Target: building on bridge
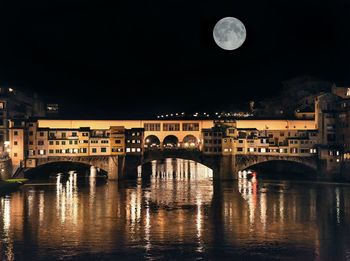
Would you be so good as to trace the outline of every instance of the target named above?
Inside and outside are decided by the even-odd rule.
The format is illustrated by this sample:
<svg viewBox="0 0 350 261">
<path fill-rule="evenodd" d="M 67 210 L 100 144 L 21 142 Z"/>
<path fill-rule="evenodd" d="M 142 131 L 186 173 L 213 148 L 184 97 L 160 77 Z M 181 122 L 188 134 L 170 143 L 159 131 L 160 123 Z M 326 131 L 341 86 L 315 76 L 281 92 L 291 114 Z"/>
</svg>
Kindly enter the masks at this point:
<svg viewBox="0 0 350 261">
<path fill-rule="evenodd" d="M 107 129 L 91 129 L 90 127 L 68 128 L 50 128 L 46 127 L 42 128 L 38 126 L 38 121 L 20 121 L 16 120 L 11 122 L 10 129 L 10 155 L 14 166 L 20 166 L 35 167 L 37 160 L 52 157 L 64 157 L 71 156 L 75 157 L 90 156 L 111 156 L 133 154 L 141 154 L 143 143 L 143 128 L 138 128 L 126 129 L 122 126 L 111 126 Z"/>
<path fill-rule="evenodd" d="M 314 112 L 308 110 L 309 115 L 291 119 L 268 119 L 204 120 L 97 120 L 67 120 L 49 119 L 27 120 L 21 121 L 17 120 L 11 121 L 10 136 L 10 155 L 14 165 L 22 164 L 28 167 L 35 167 L 38 161 L 53 158 L 70 156 L 75 157 L 84 156 L 88 157 L 99 156 L 143 157 L 146 151 L 161 151 L 183 150 L 192 151 L 194 155 L 200 156 L 197 152 L 206 157 L 231 157 L 242 156 L 246 157 L 307 158 L 318 160 L 324 164 L 323 168 L 332 173 L 339 172 L 342 166 L 348 166 L 350 162 L 350 148 L 349 131 L 350 126 L 349 99 L 346 88 L 338 89 L 334 86 L 333 93 L 322 93 L 315 96 L 313 104 L 308 100 L 308 108 L 314 107 Z"/>
</svg>

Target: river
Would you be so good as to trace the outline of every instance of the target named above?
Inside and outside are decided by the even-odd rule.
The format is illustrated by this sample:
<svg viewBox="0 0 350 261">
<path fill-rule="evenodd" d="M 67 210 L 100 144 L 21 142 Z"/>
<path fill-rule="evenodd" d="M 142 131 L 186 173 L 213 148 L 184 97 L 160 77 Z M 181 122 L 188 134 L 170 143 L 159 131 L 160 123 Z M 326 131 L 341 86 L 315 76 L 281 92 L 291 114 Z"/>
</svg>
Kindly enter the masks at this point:
<svg viewBox="0 0 350 261">
<path fill-rule="evenodd" d="M 187 260 L 234 260 L 238 259 L 251 260 L 350 260 L 350 186 L 346 184 L 337 184 L 295 180 L 291 181 L 257 179 L 257 181 L 245 180 L 218 183 L 213 181 L 211 170 L 199 164 L 189 161 L 168 159 L 164 161 L 152 163 L 152 177 L 148 180 L 114 182 L 99 178 L 80 177 L 79 173 L 63 175 L 47 180 L 29 182 L 18 191 L 8 196 L 0 198 L 0 256 L 2 260 L 136 260 Z"/>
</svg>

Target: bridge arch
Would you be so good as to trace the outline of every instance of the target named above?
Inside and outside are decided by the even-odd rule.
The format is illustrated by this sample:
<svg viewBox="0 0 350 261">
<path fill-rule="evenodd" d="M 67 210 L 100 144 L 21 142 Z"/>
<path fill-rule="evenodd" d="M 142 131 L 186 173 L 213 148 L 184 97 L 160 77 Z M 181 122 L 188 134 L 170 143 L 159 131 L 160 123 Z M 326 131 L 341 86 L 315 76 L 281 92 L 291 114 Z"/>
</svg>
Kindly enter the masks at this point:
<svg viewBox="0 0 350 261">
<path fill-rule="evenodd" d="M 48 161 L 50 162 L 43 163 L 33 168 L 27 169 L 24 173 L 25 178 L 48 178 L 50 175 L 60 173 L 65 173 L 72 170 L 85 173 L 88 174 L 90 173 L 90 167 L 93 166 L 93 165 L 87 162 L 69 161 Z M 100 170 L 104 175 L 107 175 L 107 170 L 106 170 L 94 165 L 94 166 Z"/>
<path fill-rule="evenodd" d="M 190 160 L 203 165 L 209 168 L 215 172 L 219 171 L 218 170 L 218 162 L 216 158 L 208 157 L 204 156 L 201 151 L 197 150 L 178 149 L 176 150 L 157 150 L 145 151 L 144 156 L 141 162 L 140 161 L 140 165 L 143 165 L 151 162 L 155 160 L 176 159 Z"/>
<path fill-rule="evenodd" d="M 265 169 L 265 171 L 271 172 L 282 173 L 280 172 L 287 173 L 301 173 L 305 174 L 310 177 L 316 177 L 318 168 L 317 169 L 317 164 L 316 160 L 305 157 L 277 157 L 260 156 L 256 157 L 253 157 L 249 159 L 245 159 L 237 162 L 237 170 L 241 171 L 249 169 L 256 170 L 261 170 Z"/>
<path fill-rule="evenodd" d="M 174 135 L 169 135 L 165 137 L 163 141 L 163 147 L 165 148 L 172 149 L 170 148 L 175 148 L 179 146 L 179 141 L 178 137 L 177 137 Z"/>
<path fill-rule="evenodd" d="M 150 135 L 145 138 L 145 148 L 150 148 L 148 149 L 155 148 L 160 148 L 161 143 L 159 138 L 155 135 Z"/>
</svg>

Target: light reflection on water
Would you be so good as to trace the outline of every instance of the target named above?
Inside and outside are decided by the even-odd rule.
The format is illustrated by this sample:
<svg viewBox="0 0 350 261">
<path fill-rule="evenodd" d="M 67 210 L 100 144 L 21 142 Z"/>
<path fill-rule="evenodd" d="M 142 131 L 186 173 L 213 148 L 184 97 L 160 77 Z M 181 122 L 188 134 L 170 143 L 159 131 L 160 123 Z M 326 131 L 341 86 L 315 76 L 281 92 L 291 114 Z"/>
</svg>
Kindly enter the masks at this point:
<svg viewBox="0 0 350 261">
<path fill-rule="evenodd" d="M 103 259 L 167 259 L 171 258 L 228 259 L 240 258 L 249 259 L 270 259 L 325 260 L 329 259 L 342 260 L 349 258 L 350 206 L 350 186 L 329 184 L 288 182 L 284 181 L 240 180 L 233 182 L 219 183 L 213 182 L 212 171 L 199 164 L 190 161 L 169 159 L 162 162 L 152 162 L 152 174 L 149 180 L 138 179 L 134 182 L 109 182 L 96 178 L 78 178 L 77 174 L 61 175 L 55 179 L 25 186 L 22 190 L 0 199 L 0 255 L 3 260 L 26 259 L 52 260 L 57 259 L 82 259 L 86 260 Z"/>
</svg>

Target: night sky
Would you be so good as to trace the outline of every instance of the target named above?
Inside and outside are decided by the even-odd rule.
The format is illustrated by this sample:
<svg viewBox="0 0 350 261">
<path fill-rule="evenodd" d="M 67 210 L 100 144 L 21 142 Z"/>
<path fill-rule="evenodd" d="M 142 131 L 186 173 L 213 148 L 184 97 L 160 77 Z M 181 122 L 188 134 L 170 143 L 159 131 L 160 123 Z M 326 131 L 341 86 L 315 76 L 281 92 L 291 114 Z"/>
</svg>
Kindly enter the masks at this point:
<svg viewBox="0 0 350 261">
<path fill-rule="evenodd" d="M 344 0 L 321 1 L 317 0 L 222 1 L 156 0 L 150 1 L 56 0 L 44 1 L 13 0 L 1 2 L 0 29 L 0 79 L 2 84 L 34 91 L 60 104 L 63 115 L 76 116 L 132 117 L 138 115 L 145 117 L 159 113 L 202 110 L 207 111 L 241 107 L 252 99 L 258 100 L 274 95 L 282 86 L 281 82 L 298 76 L 307 75 L 334 82 L 348 82 L 350 78 L 350 1 Z M 226 16 L 232 16 L 241 20 L 247 29 L 247 38 L 243 46 L 234 51 L 225 51 L 216 46 L 211 33 L 216 22 Z"/>
</svg>

